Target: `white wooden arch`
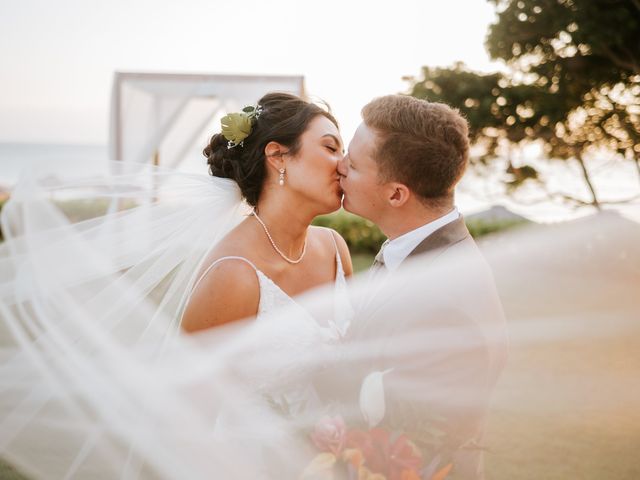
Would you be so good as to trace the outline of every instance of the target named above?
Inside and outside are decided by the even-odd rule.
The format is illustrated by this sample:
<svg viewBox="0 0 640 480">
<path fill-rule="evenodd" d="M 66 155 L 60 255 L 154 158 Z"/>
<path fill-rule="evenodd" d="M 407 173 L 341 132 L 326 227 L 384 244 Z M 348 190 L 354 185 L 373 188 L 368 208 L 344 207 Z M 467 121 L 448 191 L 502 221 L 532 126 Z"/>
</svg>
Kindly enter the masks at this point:
<svg viewBox="0 0 640 480">
<path fill-rule="evenodd" d="M 300 76 L 150 73 L 115 72 L 112 91 L 109 148 L 110 159 L 143 163 L 151 161 L 158 165 L 161 159 L 164 166 L 176 167 L 183 160 L 185 153 L 212 123 L 217 116 L 221 116 L 231 111 L 239 111 L 243 106 L 255 103 L 261 96 L 270 91 L 284 91 L 304 96 L 304 77 Z"/>
</svg>

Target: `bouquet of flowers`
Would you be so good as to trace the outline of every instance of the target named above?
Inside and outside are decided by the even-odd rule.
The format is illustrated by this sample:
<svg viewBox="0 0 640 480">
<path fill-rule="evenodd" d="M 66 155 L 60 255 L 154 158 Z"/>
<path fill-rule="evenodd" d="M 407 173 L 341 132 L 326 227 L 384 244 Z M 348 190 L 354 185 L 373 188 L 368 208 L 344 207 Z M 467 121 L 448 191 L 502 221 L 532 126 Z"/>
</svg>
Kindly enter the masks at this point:
<svg viewBox="0 0 640 480">
<path fill-rule="evenodd" d="M 452 463 L 440 467 L 438 457 L 427 464 L 420 450 L 406 435 L 381 428 L 373 428 L 366 430 L 348 428 L 340 415 L 332 417 L 324 417 L 316 425 L 311 437 L 312 442 L 319 452 L 307 466 L 302 475 L 302 479 L 324 479 L 345 478 L 351 480 L 444 480 L 452 469 Z"/>
<path fill-rule="evenodd" d="M 383 377 L 390 370 L 382 372 L 373 372 L 364 379 L 360 392 L 360 410 L 368 428 L 349 428 L 341 415 L 325 416 L 319 420 L 310 436 L 312 444 L 318 452 L 304 470 L 301 477 L 305 480 L 319 479 L 378 480 L 444 480 L 452 470 L 454 464 L 442 462 L 441 455 L 435 455 L 428 463 L 425 455 L 407 435 L 400 431 L 381 428 L 379 424 L 385 416 L 385 407 Z"/>
</svg>

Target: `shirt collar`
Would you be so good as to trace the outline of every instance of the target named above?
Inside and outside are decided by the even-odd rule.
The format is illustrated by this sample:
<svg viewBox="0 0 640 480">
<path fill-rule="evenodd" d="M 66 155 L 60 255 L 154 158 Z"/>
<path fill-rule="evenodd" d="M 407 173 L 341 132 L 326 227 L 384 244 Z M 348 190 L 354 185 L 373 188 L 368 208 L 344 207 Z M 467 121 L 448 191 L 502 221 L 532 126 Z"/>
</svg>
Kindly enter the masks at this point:
<svg viewBox="0 0 640 480">
<path fill-rule="evenodd" d="M 390 271 L 395 271 L 411 252 L 425 239 L 437 230 L 459 218 L 459 213 L 455 206 L 452 211 L 435 220 L 402 235 L 388 242 L 382 251 L 385 267 Z"/>
</svg>

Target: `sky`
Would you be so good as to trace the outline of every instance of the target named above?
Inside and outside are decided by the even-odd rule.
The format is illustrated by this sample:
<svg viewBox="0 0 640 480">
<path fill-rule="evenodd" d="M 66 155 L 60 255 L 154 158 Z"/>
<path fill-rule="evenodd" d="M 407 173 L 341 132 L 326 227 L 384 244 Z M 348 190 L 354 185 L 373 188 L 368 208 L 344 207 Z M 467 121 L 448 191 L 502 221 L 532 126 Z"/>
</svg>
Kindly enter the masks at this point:
<svg viewBox="0 0 640 480">
<path fill-rule="evenodd" d="M 125 71 L 195 73 L 300 74 L 305 76 L 307 93 L 328 101 L 339 121 L 346 142 L 358 126 L 360 108 L 375 96 L 406 91 L 408 83 L 401 79 L 405 76 L 419 76 L 422 66 L 447 66 L 458 60 L 481 72 L 495 69 L 483 47 L 487 28 L 494 17 L 493 5 L 483 0 L 452 0 L 336 1 L 310 2 L 289 0 L 259 1 L 182 0 L 178 1 L 122 0 L 3 0 L 0 7 L 0 142 L 107 144 L 109 101 L 114 71 Z"/>
</svg>

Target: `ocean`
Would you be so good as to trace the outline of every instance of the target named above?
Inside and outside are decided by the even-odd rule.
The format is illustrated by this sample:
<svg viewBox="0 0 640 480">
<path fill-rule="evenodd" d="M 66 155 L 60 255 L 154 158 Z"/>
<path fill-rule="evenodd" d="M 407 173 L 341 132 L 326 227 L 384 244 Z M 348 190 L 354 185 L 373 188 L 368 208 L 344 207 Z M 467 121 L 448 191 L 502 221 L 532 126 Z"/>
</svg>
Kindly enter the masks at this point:
<svg viewBox="0 0 640 480">
<path fill-rule="evenodd" d="M 0 143 L 0 189 L 8 191 L 18 180 L 21 172 L 27 171 L 34 162 L 53 162 L 60 166 L 61 171 L 73 169 L 73 173 L 81 175 L 84 168 L 88 174 L 101 163 L 105 163 L 108 157 L 108 150 L 106 145 L 74 145 L 52 144 L 8 143 Z"/>
</svg>

